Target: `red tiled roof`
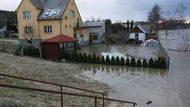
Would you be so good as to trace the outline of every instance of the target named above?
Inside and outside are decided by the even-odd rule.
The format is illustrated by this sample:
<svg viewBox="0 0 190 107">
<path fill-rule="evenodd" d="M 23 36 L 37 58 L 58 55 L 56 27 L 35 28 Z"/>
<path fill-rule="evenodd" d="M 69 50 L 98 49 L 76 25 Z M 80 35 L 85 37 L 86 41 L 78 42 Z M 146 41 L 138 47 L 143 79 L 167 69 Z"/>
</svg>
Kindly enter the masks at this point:
<svg viewBox="0 0 190 107">
<path fill-rule="evenodd" d="M 77 41 L 78 40 L 73 37 L 70 37 L 63 34 L 61 34 L 56 36 L 55 36 L 51 38 L 45 40 L 44 42 L 49 43 L 60 43 L 73 42 Z"/>
</svg>

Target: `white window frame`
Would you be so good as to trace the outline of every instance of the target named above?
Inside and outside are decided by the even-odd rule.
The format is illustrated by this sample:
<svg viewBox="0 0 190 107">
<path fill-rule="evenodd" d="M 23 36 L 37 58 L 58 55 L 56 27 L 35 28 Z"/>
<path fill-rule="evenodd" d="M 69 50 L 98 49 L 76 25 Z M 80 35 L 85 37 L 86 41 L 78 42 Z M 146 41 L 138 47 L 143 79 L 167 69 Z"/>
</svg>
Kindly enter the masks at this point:
<svg viewBox="0 0 190 107">
<path fill-rule="evenodd" d="M 31 19 L 31 12 L 28 10 L 27 10 L 23 12 L 23 18 L 26 19 Z"/>
<path fill-rule="evenodd" d="M 44 33 L 52 33 L 52 26 L 51 25 L 48 25 L 44 26 Z"/>
<path fill-rule="evenodd" d="M 24 28 L 24 32 L 27 34 L 32 34 L 33 30 L 32 31 L 32 26 L 25 26 Z"/>
</svg>

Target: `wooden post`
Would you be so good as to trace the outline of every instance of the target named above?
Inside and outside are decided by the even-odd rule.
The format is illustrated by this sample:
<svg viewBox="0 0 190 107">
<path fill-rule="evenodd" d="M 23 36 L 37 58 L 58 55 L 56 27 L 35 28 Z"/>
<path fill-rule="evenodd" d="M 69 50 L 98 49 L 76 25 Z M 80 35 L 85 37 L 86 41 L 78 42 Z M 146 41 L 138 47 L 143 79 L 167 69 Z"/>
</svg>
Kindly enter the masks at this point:
<svg viewBox="0 0 190 107">
<path fill-rule="evenodd" d="M 61 94 L 61 107 L 63 107 L 63 94 Z M 60 86 L 61 90 L 61 93 L 63 89 L 62 88 L 64 87 Z"/>
</svg>

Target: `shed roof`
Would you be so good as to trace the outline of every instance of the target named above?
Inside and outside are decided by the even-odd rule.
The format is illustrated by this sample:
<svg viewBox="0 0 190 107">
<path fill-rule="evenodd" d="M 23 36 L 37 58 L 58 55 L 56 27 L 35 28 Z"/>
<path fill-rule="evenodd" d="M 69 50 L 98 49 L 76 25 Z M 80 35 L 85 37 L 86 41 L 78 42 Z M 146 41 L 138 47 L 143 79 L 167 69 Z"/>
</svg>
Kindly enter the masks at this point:
<svg viewBox="0 0 190 107">
<path fill-rule="evenodd" d="M 70 37 L 63 34 L 61 34 L 56 36 L 55 36 L 51 38 L 45 40 L 44 42 L 47 43 L 62 43 L 73 42 L 77 41 L 77 39 L 73 37 Z"/>
</svg>

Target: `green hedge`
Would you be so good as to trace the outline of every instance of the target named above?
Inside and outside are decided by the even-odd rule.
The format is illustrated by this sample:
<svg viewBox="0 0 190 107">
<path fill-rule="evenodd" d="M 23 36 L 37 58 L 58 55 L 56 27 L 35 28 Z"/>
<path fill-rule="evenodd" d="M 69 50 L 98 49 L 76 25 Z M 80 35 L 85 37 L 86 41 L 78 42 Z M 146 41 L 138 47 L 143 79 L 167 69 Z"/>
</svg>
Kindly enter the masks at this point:
<svg viewBox="0 0 190 107">
<path fill-rule="evenodd" d="M 125 66 L 140 67 L 157 68 L 165 69 L 167 68 L 166 63 L 166 59 L 164 58 L 157 59 L 155 60 L 152 58 L 148 59 L 150 60 L 143 59 L 141 62 L 141 59 L 137 59 L 137 60 L 134 58 L 128 59 L 130 58 L 124 59 L 123 57 L 119 58 L 117 55 L 117 57 L 113 57 L 112 55 L 111 60 L 108 54 L 105 59 L 104 56 L 100 56 L 102 57 L 96 55 L 95 52 L 91 57 L 90 53 L 88 56 L 85 52 L 84 54 L 80 53 L 71 53 L 63 52 L 61 56 L 68 61 L 72 61 L 82 63 L 89 63 L 98 64 L 115 65 Z M 32 54 L 36 54 L 35 49 L 34 49 L 30 47 L 30 48 L 24 50 L 24 53 L 26 53 L 31 50 L 32 50 Z"/>
<path fill-rule="evenodd" d="M 23 49 L 23 54 L 27 56 L 38 57 L 40 57 L 40 50 L 39 49 L 32 46 L 28 47 L 27 47 Z"/>
</svg>

